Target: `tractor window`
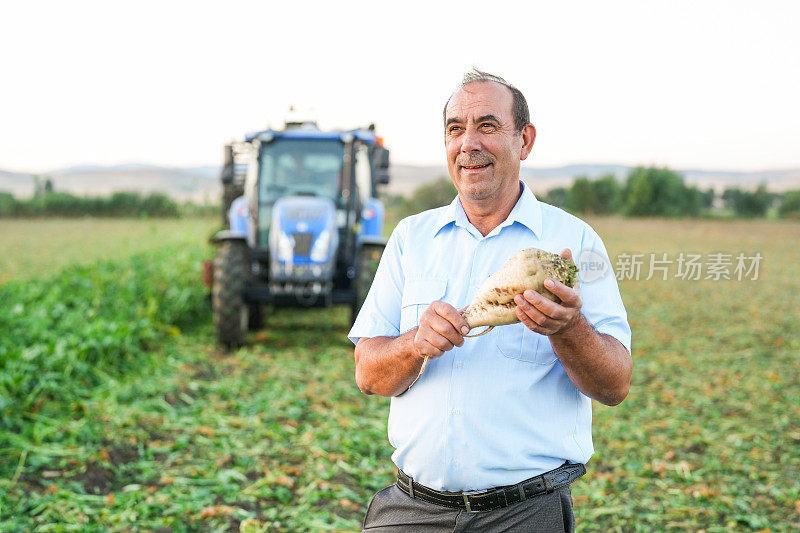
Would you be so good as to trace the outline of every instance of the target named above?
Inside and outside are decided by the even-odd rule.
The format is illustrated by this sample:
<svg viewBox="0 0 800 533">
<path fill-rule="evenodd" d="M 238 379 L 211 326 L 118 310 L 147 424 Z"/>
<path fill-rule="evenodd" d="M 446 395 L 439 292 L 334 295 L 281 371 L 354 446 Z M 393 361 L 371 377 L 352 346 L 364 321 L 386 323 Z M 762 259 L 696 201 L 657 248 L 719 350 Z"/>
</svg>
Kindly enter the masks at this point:
<svg viewBox="0 0 800 533">
<path fill-rule="evenodd" d="M 260 156 L 259 189 L 259 204 L 271 204 L 281 197 L 300 194 L 307 194 L 331 198 L 339 205 L 341 201 L 341 188 L 340 184 L 343 156 L 343 144 L 337 140 L 278 139 L 262 147 Z"/>
<path fill-rule="evenodd" d="M 355 167 L 356 175 L 356 183 L 361 206 L 366 206 L 372 193 L 371 171 L 369 157 L 368 147 L 361 144 L 356 151 L 356 163 Z"/>
</svg>

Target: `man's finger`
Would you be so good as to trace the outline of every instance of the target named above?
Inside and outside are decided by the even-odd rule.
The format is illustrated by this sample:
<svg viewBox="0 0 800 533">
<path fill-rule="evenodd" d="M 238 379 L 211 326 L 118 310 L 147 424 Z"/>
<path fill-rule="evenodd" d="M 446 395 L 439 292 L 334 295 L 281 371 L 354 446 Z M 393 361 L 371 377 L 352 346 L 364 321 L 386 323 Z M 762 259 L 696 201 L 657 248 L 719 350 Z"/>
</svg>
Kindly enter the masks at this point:
<svg viewBox="0 0 800 533">
<path fill-rule="evenodd" d="M 464 341 L 462 333 L 456 329 L 464 320 L 456 310 L 449 304 L 439 301 L 435 301 L 426 309 L 420 321 L 420 330 L 423 331 L 423 337 L 435 347 L 444 351 L 450 350 L 455 346 L 462 346 Z M 453 324 L 454 320 L 458 324 Z"/>
<path fill-rule="evenodd" d="M 514 298 L 517 305 L 517 316 L 525 323 L 530 327 L 532 325 L 521 319 L 520 314 L 521 314 L 528 318 L 533 323 L 537 326 L 542 326 L 546 324 L 549 317 L 534 306 L 522 295 L 518 295 Z"/>
<path fill-rule="evenodd" d="M 418 328 L 414 338 L 414 347 L 420 357 L 428 357 L 435 358 L 442 355 L 446 352 L 431 344 L 430 339 L 430 329 L 422 327 Z"/>
<path fill-rule="evenodd" d="M 454 345 L 445 337 L 438 335 L 432 335 L 434 336 L 424 338 L 426 341 L 438 350 L 439 350 L 443 353 L 453 349 Z"/>
<path fill-rule="evenodd" d="M 564 284 L 551 278 L 547 278 L 544 283 L 545 284 L 545 288 L 555 295 L 559 297 L 564 305 L 568 307 L 577 307 L 580 303 L 580 295 L 576 288 L 571 288 Z"/>
<path fill-rule="evenodd" d="M 515 309 L 518 319 L 530 330 L 541 334 L 545 334 L 545 327 L 540 324 L 529 315 L 521 305 L 518 305 Z"/>
<path fill-rule="evenodd" d="M 434 314 L 427 319 L 427 324 L 433 332 L 447 340 L 451 345 L 449 349 L 454 345 L 459 346 L 463 344 L 463 336 L 456 330 L 454 325 L 445 318 L 437 314 Z"/>
<path fill-rule="evenodd" d="M 526 290 L 523 294 L 523 299 L 532 305 L 542 313 L 550 318 L 557 319 L 564 317 L 568 311 L 564 307 L 559 304 L 548 299 L 536 292 L 531 290 Z"/>
<path fill-rule="evenodd" d="M 420 339 L 418 346 L 418 352 L 423 356 L 434 358 L 439 357 L 445 353 L 445 351 L 438 348 L 431 344 L 428 340 L 424 339 Z"/>
<path fill-rule="evenodd" d="M 466 334 L 469 330 L 469 327 L 466 321 L 459 311 L 449 304 L 445 302 L 438 301 L 431 304 L 436 313 L 450 322 L 456 330 Z"/>
</svg>

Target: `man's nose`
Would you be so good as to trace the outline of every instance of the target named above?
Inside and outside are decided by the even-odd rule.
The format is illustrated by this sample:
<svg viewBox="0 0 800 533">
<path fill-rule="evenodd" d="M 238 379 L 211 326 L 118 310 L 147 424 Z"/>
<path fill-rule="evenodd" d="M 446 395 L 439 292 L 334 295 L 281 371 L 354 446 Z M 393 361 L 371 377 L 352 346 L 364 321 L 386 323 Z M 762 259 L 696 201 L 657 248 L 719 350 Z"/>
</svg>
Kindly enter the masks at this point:
<svg viewBox="0 0 800 533">
<path fill-rule="evenodd" d="M 477 129 L 471 127 L 467 127 L 462 135 L 461 152 L 481 151 L 482 147 Z"/>
</svg>

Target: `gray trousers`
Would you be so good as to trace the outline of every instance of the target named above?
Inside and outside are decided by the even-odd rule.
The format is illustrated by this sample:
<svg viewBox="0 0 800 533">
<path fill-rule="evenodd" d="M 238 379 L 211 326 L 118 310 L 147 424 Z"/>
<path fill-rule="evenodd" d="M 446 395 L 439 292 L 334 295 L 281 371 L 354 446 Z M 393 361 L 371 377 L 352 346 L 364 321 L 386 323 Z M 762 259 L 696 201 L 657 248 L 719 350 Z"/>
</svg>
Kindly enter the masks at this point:
<svg viewBox="0 0 800 533">
<path fill-rule="evenodd" d="M 425 502 L 411 497 L 399 489 L 395 484 L 379 491 L 369 504 L 363 525 L 363 531 L 371 533 L 428 532 L 569 532 L 573 532 L 575 528 L 570 485 L 565 486 L 549 494 L 543 494 L 509 506 L 488 512 L 470 513 L 464 510 L 454 509 Z"/>
</svg>

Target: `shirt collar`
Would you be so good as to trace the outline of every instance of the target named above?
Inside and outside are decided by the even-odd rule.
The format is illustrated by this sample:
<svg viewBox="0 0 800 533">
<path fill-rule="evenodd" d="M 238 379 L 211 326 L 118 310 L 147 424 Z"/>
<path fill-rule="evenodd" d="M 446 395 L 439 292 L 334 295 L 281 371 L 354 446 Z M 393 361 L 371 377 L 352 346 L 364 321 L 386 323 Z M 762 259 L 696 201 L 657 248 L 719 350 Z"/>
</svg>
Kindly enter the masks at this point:
<svg viewBox="0 0 800 533">
<path fill-rule="evenodd" d="M 522 194 L 506 220 L 488 235 L 495 234 L 505 227 L 517 222 L 523 225 L 533 232 L 538 238 L 542 238 L 542 215 L 540 203 L 524 182 L 520 180 L 522 188 Z M 458 195 L 452 202 L 442 211 L 437 221 L 436 233 L 450 223 L 466 228 L 469 222 Z"/>
<path fill-rule="evenodd" d="M 467 219 L 458 195 L 453 200 L 439 215 L 435 229 L 437 234 L 443 227 L 454 222 L 458 225 L 464 225 L 464 223 Z"/>
</svg>

